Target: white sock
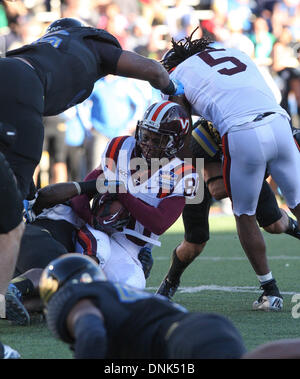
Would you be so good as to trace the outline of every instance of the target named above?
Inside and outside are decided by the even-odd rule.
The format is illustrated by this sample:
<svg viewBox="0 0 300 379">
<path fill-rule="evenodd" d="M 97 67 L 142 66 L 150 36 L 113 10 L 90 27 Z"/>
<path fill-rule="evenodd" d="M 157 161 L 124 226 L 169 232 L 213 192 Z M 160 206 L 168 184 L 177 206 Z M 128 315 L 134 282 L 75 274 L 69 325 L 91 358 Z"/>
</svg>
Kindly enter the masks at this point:
<svg viewBox="0 0 300 379">
<path fill-rule="evenodd" d="M 273 278 L 272 272 L 270 272 L 264 275 L 257 275 L 257 277 L 259 281 L 261 284 L 271 281 Z"/>
</svg>

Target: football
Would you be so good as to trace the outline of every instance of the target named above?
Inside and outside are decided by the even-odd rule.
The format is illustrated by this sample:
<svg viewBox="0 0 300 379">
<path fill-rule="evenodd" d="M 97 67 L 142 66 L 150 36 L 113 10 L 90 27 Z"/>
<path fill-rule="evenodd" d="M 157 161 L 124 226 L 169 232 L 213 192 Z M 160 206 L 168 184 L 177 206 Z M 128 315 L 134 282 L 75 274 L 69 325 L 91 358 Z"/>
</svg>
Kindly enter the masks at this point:
<svg viewBox="0 0 300 379">
<path fill-rule="evenodd" d="M 93 220 L 93 227 L 99 230 L 104 231 L 110 234 L 117 231 L 121 231 L 127 224 L 129 219 L 129 213 L 120 201 L 115 198 L 115 195 L 105 194 L 96 196 L 94 200 L 92 208 Z"/>
</svg>

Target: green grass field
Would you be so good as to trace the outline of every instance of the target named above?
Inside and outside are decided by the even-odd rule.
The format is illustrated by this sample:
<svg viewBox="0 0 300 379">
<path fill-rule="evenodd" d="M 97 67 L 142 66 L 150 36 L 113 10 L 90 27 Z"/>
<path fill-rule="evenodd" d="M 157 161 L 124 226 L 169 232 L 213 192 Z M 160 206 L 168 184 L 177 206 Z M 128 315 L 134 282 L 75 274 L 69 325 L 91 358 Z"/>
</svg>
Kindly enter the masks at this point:
<svg viewBox="0 0 300 379">
<path fill-rule="evenodd" d="M 296 304 L 291 302 L 293 294 L 300 293 L 299 284 L 299 268 L 300 256 L 299 241 L 286 235 L 280 235 L 274 236 L 264 233 L 267 245 L 270 266 L 284 298 L 284 309 L 281 313 L 265 312 L 256 312 L 251 309 L 253 301 L 257 299 L 260 293 L 256 276 L 244 254 L 238 240 L 233 217 L 227 216 L 216 216 L 210 218 L 211 238 L 202 254 L 187 269 L 183 275 L 180 287 L 173 299 L 191 311 L 217 312 L 227 316 L 237 326 L 245 340 L 246 348 L 251 349 L 265 342 L 278 339 L 300 337 L 299 320 L 292 317 L 292 309 Z M 21 353 L 23 359 L 60 359 L 73 358 L 67 346 L 53 338 L 45 323 L 35 323 L 29 327 L 17 327 L 11 325 L 3 319 L 0 323 L 0 338 L 2 342 L 10 345 Z M 155 261 L 147 286 L 149 291 L 155 291 L 159 285 L 169 266 L 171 251 L 182 240 L 183 232 L 181 218 L 161 239 L 162 247 L 153 249 Z"/>
</svg>

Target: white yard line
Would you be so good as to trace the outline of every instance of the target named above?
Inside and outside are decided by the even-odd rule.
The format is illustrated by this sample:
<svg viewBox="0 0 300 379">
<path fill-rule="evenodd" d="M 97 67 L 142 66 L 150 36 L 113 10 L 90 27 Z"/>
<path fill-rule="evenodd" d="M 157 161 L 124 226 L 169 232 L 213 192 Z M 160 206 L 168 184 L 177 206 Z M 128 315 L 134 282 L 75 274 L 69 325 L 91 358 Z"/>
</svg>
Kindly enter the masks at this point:
<svg viewBox="0 0 300 379">
<path fill-rule="evenodd" d="M 236 261 L 249 260 L 247 259 L 249 258 L 240 256 L 241 257 L 227 257 L 225 256 L 221 257 L 205 256 L 201 256 L 195 259 L 213 261 Z M 268 256 L 268 260 L 300 260 L 300 256 L 286 256 L 282 255 L 284 256 Z M 161 256 L 159 257 L 155 257 L 155 260 L 170 260 L 170 257 L 165 256 Z"/>
<path fill-rule="evenodd" d="M 191 287 L 179 287 L 177 291 L 179 293 L 196 293 L 204 291 L 214 291 L 246 293 L 261 293 L 261 291 L 258 287 L 240 286 L 222 286 L 211 284 L 213 285 L 206 285 Z M 247 257 L 225 257 L 201 256 L 196 259 L 202 260 L 213 261 L 239 261 L 248 260 Z M 268 260 L 287 260 L 285 261 L 294 260 L 300 260 L 300 256 L 286 256 L 268 256 Z M 161 256 L 159 257 L 155 257 L 155 260 L 170 260 L 170 258 L 165 256 Z M 300 292 L 286 292 L 280 291 L 282 295 L 294 295 Z M 153 287 L 149 287 L 146 289 L 155 291 L 158 288 Z"/>
<path fill-rule="evenodd" d="M 177 291 L 177 293 L 196 293 L 204 291 L 216 291 L 242 293 L 261 293 L 261 290 L 258 289 L 258 287 L 243 286 L 222 286 L 211 284 L 213 285 L 206 285 L 191 287 L 179 287 Z M 293 295 L 298 293 L 300 292 L 286 292 L 280 291 L 282 295 Z M 147 287 L 147 290 L 154 291 L 158 289 L 155 287 Z"/>
</svg>

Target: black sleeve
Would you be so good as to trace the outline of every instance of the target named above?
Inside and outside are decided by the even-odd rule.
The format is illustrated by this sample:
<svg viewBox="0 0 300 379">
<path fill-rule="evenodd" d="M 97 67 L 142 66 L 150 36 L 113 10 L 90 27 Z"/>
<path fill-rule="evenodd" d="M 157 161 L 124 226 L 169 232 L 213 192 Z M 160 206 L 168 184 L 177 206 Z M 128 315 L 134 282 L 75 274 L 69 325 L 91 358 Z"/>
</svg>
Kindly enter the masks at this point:
<svg viewBox="0 0 300 379">
<path fill-rule="evenodd" d="M 210 156 L 204 148 L 197 142 L 195 138 L 192 137 L 190 141 L 190 148 L 192 152 L 194 157 L 199 158 L 204 158 L 205 160 L 205 162 L 221 162 L 222 160 L 221 156 L 221 152 L 219 149 L 217 152 L 214 156 Z"/>
<path fill-rule="evenodd" d="M 116 74 L 117 64 L 119 59 L 122 52 L 122 49 L 115 46 L 107 42 L 103 42 L 90 37 L 85 39 L 85 41 L 88 46 L 93 52 L 100 63 L 101 61 L 101 70 L 103 75 L 111 74 Z"/>
<path fill-rule="evenodd" d="M 209 127 L 209 123 L 203 119 L 201 119 L 194 124 L 194 125 L 190 142 L 190 148 L 194 156 L 198 158 L 204 158 L 206 162 L 221 162 L 222 158 L 221 141 L 220 137 L 211 124 Z"/>
<path fill-rule="evenodd" d="M 283 216 L 280 210 L 273 191 L 270 186 L 266 180 L 264 180 L 258 201 L 256 212 L 256 216 L 259 226 L 264 228 L 274 223 L 279 220 Z"/>
</svg>

